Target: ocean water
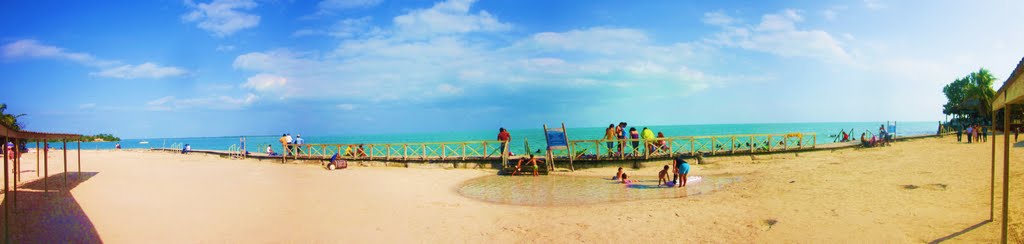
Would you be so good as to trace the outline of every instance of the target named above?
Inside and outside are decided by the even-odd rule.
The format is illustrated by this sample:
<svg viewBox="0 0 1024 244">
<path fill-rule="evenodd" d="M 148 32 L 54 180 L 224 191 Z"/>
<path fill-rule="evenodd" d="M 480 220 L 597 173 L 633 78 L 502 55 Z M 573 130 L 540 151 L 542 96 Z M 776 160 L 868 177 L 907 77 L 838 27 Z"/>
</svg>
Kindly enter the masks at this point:
<svg viewBox="0 0 1024 244">
<path fill-rule="evenodd" d="M 839 123 L 788 123 L 766 124 L 719 124 L 697 125 L 628 125 L 639 130 L 648 127 L 656 133 L 663 132 L 666 137 L 744 134 L 779 134 L 796 132 L 807 133 L 816 133 L 818 144 L 833 143 L 835 138 L 830 136 L 837 134 L 840 130 L 853 131 L 850 138 L 859 138 L 859 134 L 866 131 L 877 133 L 878 127 L 885 122 L 843 122 Z M 427 142 L 450 142 L 496 140 L 498 127 L 493 130 L 428 133 L 388 134 L 368 135 L 322 135 L 302 134 L 307 144 L 340 144 L 363 143 L 371 144 Z M 120 142 L 123 148 L 169 148 L 173 144 L 190 144 L 194 150 L 226 150 L 233 145 L 238 145 L 240 136 L 227 136 L 223 137 L 126 139 Z M 513 139 L 509 149 L 516 154 L 525 154 L 524 139 L 528 140 L 531 149 L 543 148 L 544 136 L 542 127 L 530 129 L 509 129 Z M 933 134 L 937 131 L 938 122 L 897 122 L 897 136 Z M 266 136 L 246 136 L 248 150 L 255 153 L 264 151 L 267 144 L 271 145 L 276 152 L 283 152 L 277 141 L 280 135 L 268 135 Z M 590 128 L 567 128 L 567 133 L 570 140 L 589 140 L 602 139 L 606 127 L 592 127 Z M 113 149 L 116 142 L 86 142 L 82 144 L 82 149 Z M 293 135 L 302 133 L 293 131 Z M 51 146 L 60 147 L 56 143 Z M 140 144 L 144 141 L 149 144 Z"/>
</svg>

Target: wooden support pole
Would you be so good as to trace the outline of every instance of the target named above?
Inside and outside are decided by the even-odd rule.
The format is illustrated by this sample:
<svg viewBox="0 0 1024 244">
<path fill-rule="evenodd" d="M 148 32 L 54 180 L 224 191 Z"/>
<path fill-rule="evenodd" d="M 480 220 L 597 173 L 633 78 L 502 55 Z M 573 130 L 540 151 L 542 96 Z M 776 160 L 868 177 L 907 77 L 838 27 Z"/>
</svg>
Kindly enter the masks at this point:
<svg viewBox="0 0 1024 244">
<path fill-rule="evenodd" d="M 751 155 L 754 151 L 755 145 L 754 139 L 755 137 L 751 135 L 748 141 L 748 150 L 749 148 Z"/>
<path fill-rule="evenodd" d="M 693 156 L 695 154 L 696 150 L 694 147 L 695 143 L 695 139 L 692 137 L 690 137 L 690 155 Z"/>
<path fill-rule="evenodd" d="M 730 149 L 730 154 L 735 154 L 735 146 L 736 138 L 735 136 L 731 136 Z"/>
<path fill-rule="evenodd" d="M 67 171 L 68 173 L 67 166 L 67 142 L 65 138 L 63 141 L 62 139 L 63 146 L 62 146 L 64 162 L 64 172 L 63 176 L 64 180 L 64 186 L 65 190 L 69 190 L 68 188 L 68 184 L 67 175 L 68 177 Z"/>
<path fill-rule="evenodd" d="M 994 216 L 994 184 L 995 170 L 994 170 L 996 159 L 995 152 L 996 154 L 996 134 L 994 129 L 992 135 L 993 137 L 992 150 L 990 172 L 991 170 L 990 181 L 990 215 L 989 220 L 992 221 Z M 994 113 L 992 117 L 992 121 L 993 129 L 996 122 Z M 1008 127 L 1003 127 L 1004 134 L 1008 134 Z M 1004 108 L 1004 114 L 1010 110 Z"/>
<path fill-rule="evenodd" d="M 426 144 L 421 144 L 422 154 L 422 159 L 425 160 L 427 159 L 427 151 Z"/>
<path fill-rule="evenodd" d="M 81 140 L 77 141 L 77 153 L 78 151 L 77 157 L 78 175 L 76 175 L 76 180 L 80 177 L 81 173 Z M 244 156 L 244 152 L 243 150 L 243 154 Z"/>
<path fill-rule="evenodd" d="M 18 184 L 20 181 L 20 176 L 21 172 L 20 167 L 20 159 L 21 155 L 20 148 L 20 141 L 17 137 L 14 140 L 14 146 L 11 151 L 14 155 L 13 165 L 13 169 L 16 173 L 13 173 L 14 180 L 13 189 L 13 193 L 12 197 L 13 199 L 12 203 L 16 211 L 17 207 Z"/>
<path fill-rule="evenodd" d="M 467 143 L 462 143 L 462 160 L 465 160 L 466 159 L 466 155 Z"/>
<path fill-rule="evenodd" d="M 8 175 L 9 171 L 8 164 L 8 151 L 5 144 L 3 151 L 3 158 L 4 164 L 3 168 L 4 176 L 4 223 L 4 229 L 5 243 L 11 243 L 10 236 L 10 221 L 11 217 L 9 207 L 10 209 L 10 199 L 7 198 L 9 191 L 9 182 Z M 3 143 L 6 144 L 8 138 L 5 134 Z"/>
<path fill-rule="evenodd" d="M 44 172 L 42 177 L 44 186 L 44 192 L 48 192 L 48 180 L 49 176 L 48 171 L 48 156 L 49 148 L 48 141 L 44 141 L 44 145 L 43 154 L 44 154 L 43 159 L 44 164 L 43 165 L 43 170 Z"/>
<path fill-rule="evenodd" d="M 390 162 L 391 156 L 391 148 L 390 144 L 386 144 L 385 146 L 387 151 L 386 156 L 386 160 L 389 160 Z"/>
<path fill-rule="evenodd" d="M 1003 154 L 1004 158 L 1003 167 L 1003 184 L 1002 213 L 1001 236 L 1001 243 L 1007 244 L 1008 226 L 1009 181 L 1010 181 L 1009 174 L 1009 160 L 1010 140 L 1009 133 L 1004 133 L 1004 150 Z M 1009 128 L 1011 119 L 1010 115 L 1012 110 L 1012 104 L 1006 104 L 1004 110 L 1004 124 L 1003 128 Z M 1004 102 L 1006 95 L 1004 92 Z"/>
<path fill-rule="evenodd" d="M 768 152 L 770 152 L 772 151 L 773 142 L 772 144 L 772 135 L 768 135 L 767 142 L 768 146 L 767 144 Z"/>
<path fill-rule="evenodd" d="M 442 154 L 441 156 L 442 160 L 446 160 L 446 151 L 447 153 L 446 145 L 443 143 L 441 143 L 440 146 L 441 146 Z"/>
<path fill-rule="evenodd" d="M 38 140 L 37 139 L 36 143 L 37 165 L 36 163 L 37 167 L 36 169 L 37 177 L 41 176 L 40 175 L 40 160 L 41 162 L 40 155 L 40 144 Z"/>
</svg>

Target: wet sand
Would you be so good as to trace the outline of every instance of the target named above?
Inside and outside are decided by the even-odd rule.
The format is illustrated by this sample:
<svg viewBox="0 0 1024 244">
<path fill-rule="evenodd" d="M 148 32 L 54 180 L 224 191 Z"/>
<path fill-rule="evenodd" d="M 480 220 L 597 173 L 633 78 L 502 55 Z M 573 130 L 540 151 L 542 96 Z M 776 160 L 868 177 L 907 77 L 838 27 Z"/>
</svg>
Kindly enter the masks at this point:
<svg viewBox="0 0 1024 244">
<path fill-rule="evenodd" d="M 960 144 L 950 136 L 897 143 L 892 147 L 842 150 L 768 156 L 715 158 L 706 164 L 692 166 L 692 175 L 742 178 L 708 194 L 675 198 L 560 206 L 524 206 L 492 203 L 460 196 L 458 189 L 466 181 L 496 173 L 490 170 L 386 168 L 352 168 L 330 172 L 312 165 L 282 164 L 265 161 L 225 159 L 213 156 L 131 151 L 83 151 L 83 174 L 70 174 L 71 190 L 43 193 L 40 182 L 23 183 L 29 190 L 19 194 L 18 218 L 14 218 L 15 239 L 26 243 L 76 241 L 118 243 L 246 242 L 354 243 L 379 242 L 582 242 L 677 243 L 685 241 L 720 242 L 928 242 L 946 239 L 957 242 L 998 242 L 1002 152 L 997 152 L 996 222 L 988 223 L 991 144 Z M 1011 147 L 1011 229 L 1023 232 L 1024 208 L 1024 142 Z M 59 152 L 51 155 L 50 186 L 60 185 L 62 178 Z M 611 177 L 614 167 L 554 173 Z M 660 167 L 631 170 L 626 172 L 643 180 L 655 180 Z M 35 154 L 23 157 L 26 181 L 35 175 Z M 69 154 L 73 170 L 76 154 Z"/>
</svg>

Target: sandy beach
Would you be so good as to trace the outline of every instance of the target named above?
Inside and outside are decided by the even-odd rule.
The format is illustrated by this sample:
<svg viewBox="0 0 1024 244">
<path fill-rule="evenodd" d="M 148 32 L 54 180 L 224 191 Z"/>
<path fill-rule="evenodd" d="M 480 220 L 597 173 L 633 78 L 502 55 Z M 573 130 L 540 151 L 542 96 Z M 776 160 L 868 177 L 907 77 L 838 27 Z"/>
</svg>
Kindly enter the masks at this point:
<svg viewBox="0 0 1024 244">
<path fill-rule="evenodd" d="M 17 242 L 27 243 L 75 241 L 117 243 L 266 243 L 393 243 L 397 242 L 540 243 L 585 242 L 589 243 L 778 242 L 818 243 L 827 242 L 886 243 L 917 243 L 944 240 L 955 242 L 998 242 L 1001 193 L 1001 140 L 997 154 L 996 222 L 988 222 L 991 144 L 958 144 L 953 136 L 900 142 L 885 148 L 853 149 L 752 157 L 711 158 L 707 164 L 695 165 L 691 174 L 705 176 L 729 176 L 743 179 L 709 194 L 677 198 L 566 206 L 521 206 L 490 203 L 461 196 L 457 189 L 467 180 L 496 174 L 494 170 L 385 168 L 353 168 L 331 172 L 310 164 L 281 164 L 268 161 L 236 160 L 198 154 L 188 155 L 143 151 L 83 151 L 82 174 L 71 173 L 70 191 L 43 193 L 41 182 L 22 182 L 27 191 L 19 193 L 17 216 L 12 227 Z M 1011 145 L 1011 205 L 1011 232 L 1024 232 L 1024 142 Z M 60 153 L 50 154 L 50 187 L 62 184 Z M 554 174 L 613 176 L 615 168 L 600 168 Z M 27 181 L 35 177 L 35 154 L 24 155 L 23 174 Z M 645 179 L 656 179 L 658 168 L 627 169 L 627 173 Z M 73 167 L 76 154 L 69 154 Z"/>
</svg>

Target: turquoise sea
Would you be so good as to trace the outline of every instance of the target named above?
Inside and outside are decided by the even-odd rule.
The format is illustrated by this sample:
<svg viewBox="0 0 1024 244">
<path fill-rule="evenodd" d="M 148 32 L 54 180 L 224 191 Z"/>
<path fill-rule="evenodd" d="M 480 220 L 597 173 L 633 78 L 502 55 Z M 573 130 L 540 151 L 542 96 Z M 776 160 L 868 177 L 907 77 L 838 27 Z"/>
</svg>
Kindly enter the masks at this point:
<svg viewBox="0 0 1024 244">
<path fill-rule="evenodd" d="M 697 125 L 628 125 L 639 130 L 647 126 L 656 133 L 663 132 L 666 137 L 743 134 L 779 134 L 795 132 L 816 133 L 818 144 L 833 143 L 835 138 L 830 136 L 837 134 L 841 130 L 849 131 L 853 128 L 852 138 L 859 138 L 860 133 L 867 131 L 877 133 L 878 127 L 886 122 L 841 122 L 837 123 L 787 123 L 765 124 L 719 124 Z M 300 131 L 285 132 L 293 135 L 302 134 L 307 144 L 339 144 L 362 143 L 372 144 L 424 142 L 447 142 L 495 140 L 499 128 L 493 130 L 427 133 L 387 134 L 363 135 L 323 135 L 305 134 Z M 123 148 L 167 148 L 174 144 L 190 144 L 194 150 L 226 150 L 233 145 L 238 145 L 240 136 L 226 136 L 222 137 L 126 139 L 120 142 Z M 532 149 L 543 148 L 544 136 L 542 128 L 520 129 L 509 128 L 513 138 L 510 148 L 514 153 L 521 154 L 525 152 L 523 143 L 524 137 L 528 140 Z M 937 122 L 897 122 L 897 136 L 935 134 L 938 126 Z M 245 136 L 247 140 L 247 149 L 253 153 L 265 151 L 265 145 L 271 144 L 276 152 L 282 152 L 277 140 L 281 135 L 272 135 L 254 136 Z M 567 128 L 567 133 L 570 140 L 589 140 L 600 139 L 603 135 L 606 127 L 592 127 L 588 128 Z M 113 149 L 116 142 L 89 142 L 81 144 L 83 149 Z M 149 144 L 140 144 L 144 141 Z"/>
</svg>

